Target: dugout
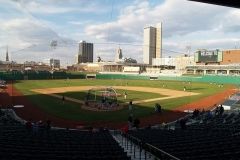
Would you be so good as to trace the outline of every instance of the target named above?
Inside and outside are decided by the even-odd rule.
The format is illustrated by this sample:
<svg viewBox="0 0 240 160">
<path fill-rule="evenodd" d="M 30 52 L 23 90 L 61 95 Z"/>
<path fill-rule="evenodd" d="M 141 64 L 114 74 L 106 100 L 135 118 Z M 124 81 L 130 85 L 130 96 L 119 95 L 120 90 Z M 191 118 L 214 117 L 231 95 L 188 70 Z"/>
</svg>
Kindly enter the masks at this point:
<svg viewBox="0 0 240 160">
<path fill-rule="evenodd" d="M 158 80 L 158 76 L 150 76 L 149 79 L 152 80 Z"/>
</svg>

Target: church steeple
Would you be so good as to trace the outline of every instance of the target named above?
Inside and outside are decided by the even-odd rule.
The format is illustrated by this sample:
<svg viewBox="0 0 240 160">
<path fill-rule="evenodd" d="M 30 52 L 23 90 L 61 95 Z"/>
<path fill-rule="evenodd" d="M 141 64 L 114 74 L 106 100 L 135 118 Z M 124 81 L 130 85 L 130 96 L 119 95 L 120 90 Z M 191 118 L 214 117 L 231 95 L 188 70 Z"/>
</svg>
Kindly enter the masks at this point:
<svg viewBox="0 0 240 160">
<path fill-rule="evenodd" d="M 9 59 L 8 50 L 8 46 L 7 47 L 6 56 L 6 60 L 8 63 Z"/>
</svg>

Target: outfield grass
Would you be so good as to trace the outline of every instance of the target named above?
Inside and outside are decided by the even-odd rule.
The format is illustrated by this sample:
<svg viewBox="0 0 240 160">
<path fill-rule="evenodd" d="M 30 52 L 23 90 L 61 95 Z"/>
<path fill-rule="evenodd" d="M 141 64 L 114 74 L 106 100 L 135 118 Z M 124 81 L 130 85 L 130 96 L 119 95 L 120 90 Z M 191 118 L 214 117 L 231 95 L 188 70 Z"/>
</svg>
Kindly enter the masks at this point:
<svg viewBox="0 0 240 160">
<path fill-rule="evenodd" d="M 72 102 L 66 102 L 63 106 L 61 100 L 50 96 L 44 95 L 31 91 L 32 89 L 49 88 L 56 87 L 79 86 L 137 86 L 159 88 L 165 88 L 177 90 L 183 90 L 184 85 L 188 91 L 200 93 L 201 94 L 189 97 L 185 97 L 170 99 L 154 102 L 139 104 L 134 106 L 134 115 L 137 117 L 142 117 L 151 115 L 154 111 L 153 107 L 155 103 L 159 103 L 166 109 L 172 109 L 179 106 L 189 103 L 216 93 L 222 91 L 228 86 L 226 85 L 220 89 L 217 85 L 206 83 L 187 82 L 173 81 L 160 81 L 138 80 L 83 80 L 75 79 L 73 80 L 39 80 L 17 81 L 14 85 L 17 89 L 21 91 L 32 103 L 41 108 L 45 111 L 55 116 L 67 119 L 76 120 L 81 120 L 86 121 L 90 123 L 94 121 L 104 120 L 109 121 L 126 121 L 129 114 L 129 112 L 127 108 L 118 111 L 110 112 L 98 112 L 83 110 L 80 105 Z M 156 96 L 155 93 L 142 93 L 135 91 L 131 91 L 133 95 L 139 98 L 144 98 L 148 99 L 150 97 L 154 98 Z M 80 93 L 81 94 L 77 93 L 67 93 L 74 97 L 77 96 L 76 98 L 81 98 L 84 96 L 84 92 Z M 131 94 L 127 95 L 130 96 Z"/>
</svg>

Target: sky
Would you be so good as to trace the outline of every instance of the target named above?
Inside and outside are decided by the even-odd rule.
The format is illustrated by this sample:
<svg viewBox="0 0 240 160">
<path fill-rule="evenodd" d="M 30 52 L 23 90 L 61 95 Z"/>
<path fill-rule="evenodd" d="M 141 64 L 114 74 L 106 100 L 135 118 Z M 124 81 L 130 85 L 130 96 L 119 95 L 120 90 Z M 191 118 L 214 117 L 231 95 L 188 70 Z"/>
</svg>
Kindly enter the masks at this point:
<svg viewBox="0 0 240 160">
<path fill-rule="evenodd" d="M 78 43 L 82 40 L 94 43 L 94 60 L 98 56 L 107 61 L 114 60 L 115 53 L 117 48 L 122 48 L 124 57 L 130 57 L 135 59 L 141 63 L 143 58 L 143 27 L 151 25 L 155 25 L 162 21 L 163 29 L 163 57 L 176 56 L 185 53 L 189 50 L 192 55 L 198 49 L 229 49 L 240 48 L 240 9 L 206 4 L 184 0 L 85 0 L 0 0 L 0 60 L 4 60 L 7 46 L 8 48 L 11 60 L 19 62 L 30 61 L 44 61 L 50 58 L 60 59 L 63 65 L 70 65 L 75 63 L 76 55 L 78 51 Z M 57 46 L 54 47 L 51 45 L 53 41 L 57 41 Z"/>
</svg>

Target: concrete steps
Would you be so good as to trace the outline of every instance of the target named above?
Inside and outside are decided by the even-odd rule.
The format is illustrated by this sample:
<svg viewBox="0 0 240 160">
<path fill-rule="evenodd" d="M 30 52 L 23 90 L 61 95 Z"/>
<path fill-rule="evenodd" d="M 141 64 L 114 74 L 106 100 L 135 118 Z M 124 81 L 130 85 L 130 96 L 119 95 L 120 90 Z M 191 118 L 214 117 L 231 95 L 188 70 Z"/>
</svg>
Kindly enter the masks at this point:
<svg viewBox="0 0 240 160">
<path fill-rule="evenodd" d="M 143 151 L 140 151 L 140 147 L 139 146 L 134 144 L 130 141 L 125 138 L 126 137 L 121 136 L 121 134 L 112 134 L 113 138 L 117 141 L 122 148 L 124 148 L 124 151 L 128 153 L 126 154 L 131 157 L 131 160 L 157 160 L 159 159 L 155 157 L 155 156 L 148 152 L 143 149 L 141 150 Z"/>
</svg>

